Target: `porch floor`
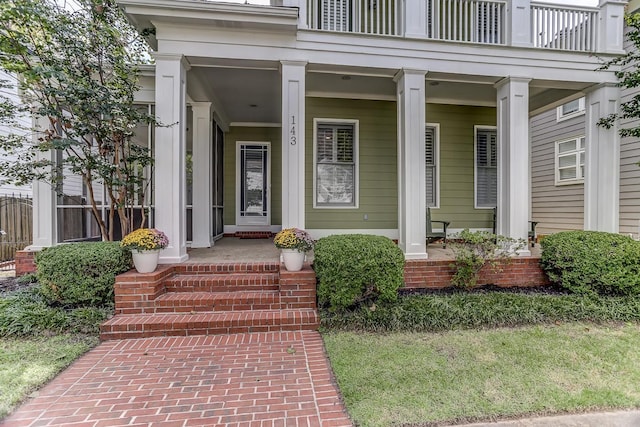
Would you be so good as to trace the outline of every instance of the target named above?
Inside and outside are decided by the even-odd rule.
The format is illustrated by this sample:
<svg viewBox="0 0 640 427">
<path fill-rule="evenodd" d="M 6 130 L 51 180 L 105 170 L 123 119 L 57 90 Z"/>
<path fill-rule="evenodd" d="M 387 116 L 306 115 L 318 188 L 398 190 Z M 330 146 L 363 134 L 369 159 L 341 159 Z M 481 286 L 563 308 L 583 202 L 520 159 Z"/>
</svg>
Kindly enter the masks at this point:
<svg viewBox="0 0 640 427">
<path fill-rule="evenodd" d="M 189 248 L 188 251 L 189 258 L 188 262 L 201 263 L 234 262 L 278 262 L 280 258 L 280 252 L 273 244 L 272 239 L 242 239 L 234 237 L 225 237 L 215 242 L 214 247 L 208 248 Z M 454 260 L 453 251 L 449 248 L 443 249 L 441 243 L 435 242 L 428 245 L 427 249 L 429 260 Z M 540 244 L 533 247 L 529 246 L 533 257 L 540 257 Z M 313 262 L 313 251 L 307 255 L 307 261 Z"/>
</svg>

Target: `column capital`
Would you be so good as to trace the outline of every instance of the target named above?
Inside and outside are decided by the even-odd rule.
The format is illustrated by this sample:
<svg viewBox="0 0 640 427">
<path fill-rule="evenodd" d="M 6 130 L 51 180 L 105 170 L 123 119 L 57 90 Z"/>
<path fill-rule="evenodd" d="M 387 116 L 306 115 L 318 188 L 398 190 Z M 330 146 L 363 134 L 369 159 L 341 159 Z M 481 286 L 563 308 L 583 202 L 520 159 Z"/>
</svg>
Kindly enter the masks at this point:
<svg viewBox="0 0 640 427">
<path fill-rule="evenodd" d="M 308 61 L 285 60 L 284 60 L 280 60 L 280 72 L 282 72 L 282 68 L 285 66 L 298 67 L 303 67 L 306 69 L 307 64 L 308 66 Z"/>
<path fill-rule="evenodd" d="M 181 66 L 183 66 L 186 71 L 188 71 L 192 68 L 190 64 L 184 55 L 180 54 L 176 54 L 164 53 L 155 52 L 150 55 L 157 61 L 175 61 L 180 62 Z"/>
<path fill-rule="evenodd" d="M 402 77 L 407 76 L 417 76 L 425 78 L 428 72 L 427 70 L 423 70 L 406 68 L 402 68 L 394 75 L 393 80 L 397 83 Z"/>
<path fill-rule="evenodd" d="M 533 79 L 526 77 L 512 76 L 508 76 L 503 78 L 494 84 L 494 88 L 499 89 L 504 86 L 511 83 L 519 83 L 528 84 Z"/>
</svg>

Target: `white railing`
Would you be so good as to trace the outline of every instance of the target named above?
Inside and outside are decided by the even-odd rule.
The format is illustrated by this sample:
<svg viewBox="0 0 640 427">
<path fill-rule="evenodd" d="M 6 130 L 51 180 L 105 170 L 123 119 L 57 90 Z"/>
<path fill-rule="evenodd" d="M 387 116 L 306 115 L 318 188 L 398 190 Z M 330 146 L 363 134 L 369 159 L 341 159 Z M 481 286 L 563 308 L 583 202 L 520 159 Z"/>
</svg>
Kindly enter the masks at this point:
<svg viewBox="0 0 640 427">
<path fill-rule="evenodd" d="M 505 18 L 506 2 L 490 0 L 425 0 L 427 4 L 426 22 L 427 38 L 440 40 L 464 42 L 472 42 L 490 44 L 505 44 Z"/>
<path fill-rule="evenodd" d="M 307 22 L 310 29 L 382 35 L 401 35 L 401 22 L 402 12 L 400 0 L 308 0 L 307 9 Z"/>
<path fill-rule="evenodd" d="M 574 51 L 596 51 L 597 45 L 597 28 L 598 8 L 558 6 L 541 3 L 531 3 L 531 19 L 532 39 L 533 47 Z"/>
</svg>

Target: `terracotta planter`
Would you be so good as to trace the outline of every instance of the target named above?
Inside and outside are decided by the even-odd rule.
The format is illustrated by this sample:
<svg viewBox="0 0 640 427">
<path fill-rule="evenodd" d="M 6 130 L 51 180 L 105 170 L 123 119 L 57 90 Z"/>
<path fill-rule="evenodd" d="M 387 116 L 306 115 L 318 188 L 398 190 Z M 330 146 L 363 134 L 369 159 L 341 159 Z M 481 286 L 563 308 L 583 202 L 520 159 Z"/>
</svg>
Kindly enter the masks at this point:
<svg viewBox="0 0 640 427">
<path fill-rule="evenodd" d="M 132 256 L 135 269 L 140 273 L 149 273 L 154 272 L 158 264 L 159 255 L 160 249 L 154 250 L 146 250 L 138 251 L 140 250 L 131 249 Z"/>
<path fill-rule="evenodd" d="M 299 271 L 302 269 L 304 261 L 306 256 L 306 252 L 295 249 L 281 249 L 282 253 L 282 257 L 285 265 L 285 268 L 289 271 Z"/>
</svg>

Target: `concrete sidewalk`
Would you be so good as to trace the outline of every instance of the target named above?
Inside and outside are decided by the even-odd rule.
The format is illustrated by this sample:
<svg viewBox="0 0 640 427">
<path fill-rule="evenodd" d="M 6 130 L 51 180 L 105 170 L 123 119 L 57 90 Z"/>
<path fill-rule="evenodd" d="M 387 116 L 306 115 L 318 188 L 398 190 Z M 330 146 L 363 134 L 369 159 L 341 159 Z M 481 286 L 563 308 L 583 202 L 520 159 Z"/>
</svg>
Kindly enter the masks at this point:
<svg viewBox="0 0 640 427">
<path fill-rule="evenodd" d="M 553 416 L 541 417 L 486 423 L 478 423 L 459 425 L 455 427 L 640 427 L 640 410 L 634 410 L 632 411 L 621 411 L 597 413 L 579 414 L 573 414 L 558 416 Z"/>
<path fill-rule="evenodd" d="M 320 334 L 313 331 L 151 338 L 104 342 L 79 359 L 41 390 L 37 396 L 23 405 L 0 424 L 13 427 L 32 426 L 98 427 L 103 426 L 248 426 L 252 427 L 281 426 L 324 426 L 328 427 L 351 426 L 334 384 Z"/>
</svg>

